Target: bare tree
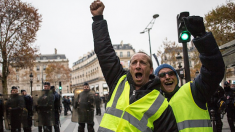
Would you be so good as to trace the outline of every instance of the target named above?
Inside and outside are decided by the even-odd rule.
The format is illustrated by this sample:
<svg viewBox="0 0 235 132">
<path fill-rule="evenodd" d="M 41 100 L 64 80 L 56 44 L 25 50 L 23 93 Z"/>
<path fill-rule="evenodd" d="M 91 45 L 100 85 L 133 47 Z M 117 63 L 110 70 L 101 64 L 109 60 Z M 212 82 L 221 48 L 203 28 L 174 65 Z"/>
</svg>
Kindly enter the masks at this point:
<svg viewBox="0 0 235 132">
<path fill-rule="evenodd" d="M 1 0 L 0 5 L 0 32 L 1 30 L 0 38 L 0 62 L 2 65 L 2 76 L 3 94 L 7 94 L 7 77 L 9 74 L 9 66 L 16 67 L 32 67 L 37 51 L 37 47 L 33 47 L 33 43 L 36 39 L 36 34 L 39 29 L 41 21 L 42 20 L 41 15 L 38 14 L 38 10 L 33 7 L 29 4 L 24 3 L 19 0 Z"/>
</svg>

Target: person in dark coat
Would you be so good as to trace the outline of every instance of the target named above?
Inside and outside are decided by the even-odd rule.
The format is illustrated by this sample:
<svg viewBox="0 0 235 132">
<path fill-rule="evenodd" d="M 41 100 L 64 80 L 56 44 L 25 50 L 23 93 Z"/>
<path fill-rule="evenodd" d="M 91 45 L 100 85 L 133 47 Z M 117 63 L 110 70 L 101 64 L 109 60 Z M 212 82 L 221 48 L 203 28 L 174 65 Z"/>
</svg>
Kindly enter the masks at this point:
<svg viewBox="0 0 235 132">
<path fill-rule="evenodd" d="M 157 93 L 160 88 L 160 83 L 159 78 L 155 78 L 153 74 L 153 64 L 150 56 L 143 52 L 139 52 L 133 55 L 130 61 L 130 70 L 126 71 L 121 65 L 120 60 L 115 51 L 112 45 L 110 37 L 106 20 L 103 19 L 103 14 L 104 6 L 102 2 L 98 1 L 94 1 L 90 6 L 90 10 L 92 15 L 93 22 L 92 27 L 94 42 L 94 50 L 96 54 L 105 79 L 108 85 L 109 89 L 109 99 L 116 94 L 114 90 L 119 80 L 125 75 L 129 84 L 128 89 L 130 88 L 129 95 L 129 105 L 134 105 L 134 102 L 138 101 L 143 97 L 149 97 L 148 94 L 152 92 Z M 176 121 L 171 106 L 167 105 L 165 110 L 163 110 L 159 118 L 155 120 L 151 123 L 153 132 L 164 132 L 169 131 L 174 132 L 178 131 Z M 158 94 L 158 98 L 164 99 L 162 95 Z M 106 107 L 106 113 L 107 109 L 111 110 L 111 107 Z M 165 99 L 163 103 L 162 103 L 165 107 Z M 103 129 L 100 125 L 99 129 Z M 144 127 L 145 130 L 149 128 Z M 105 119 L 103 116 L 102 121 Z M 161 103 L 157 104 L 161 106 Z M 114 124 L 118 126 L 118 123 Z M 103 131 L 99 130 L 97 131 Z M 158 111 L 153 111 L 156 112 Z M 113 124 L 108 124 L 111 125 Z"/>
<path fill-rule="evenodd" d="M 28 112 L 27 121 L 28 122 L 26 127 L 22 128 L 24 129 L 24 132 L 31 132 L 32 130 L 31 131 L 32 123 L 33 109 L 33 100 L 31 96 L 29 94 L 28 96 L 26 90 L 21 90 L 21 94 L 24 96 L 25 104 L 26 108 Z"/>
<path fill-rule="evenodd" d="M 21 130 L 22 116 L 23 110 L 25 107 L 25 105 L 24 98 L 18 94 L 18 88 L 14 86 L 13 85 L 11 92 L 10 98 L 9 99 L 6 103 L 6 111 L 7 109 L 6 113 L 10 119 L 11 127 L 11 132 L 16 132 L 16 131 L 20 132 Z"/>
<path fill-rule="evenodd" d="M 215 111 L 214 112 L 214 115 L 216 124 L 216 128 L 217 132 L 222 132 L 223 123 L 221 118 L 221 114 L 224 114 L 226 108 L 226 104 L 225 101 L 226 101 L 224 89 L 220 86 L 219 86 L 215 93 L 212 95 L 211 99 L 208 103 L 208 109 L 210 113 L 211 118 L 212 116 L 211 110 Z"/>
<path fill-rule="evenodd" d="M 44 82 L 44 89 L 42 90 L 43 94 L 38 98 L 37 103 L 38 104 L 35 109 L 37 109 L 37 110 L 39 114 L 40 112 L 39 117 L 40 126 L 38 126 L 38 132 L 42 132 L 42 128 L 44 131 L 45 132 L 52 132 L 52 127 L 55 123 L 56 125 L 54 108 L 55 102 L 55 96 L 52 92 L 51 89 L 50 82 Z M 58 130 L 55 127 L 54 125 L 55 130 Z"/>
<path fill-rule="evenodd" d="M 226 103 L 227 107 L 226 110 L 227 114 L 227 118 L 230 128 L 231 132 L 235 132 L 234 119 L 235 121 L 235 103 L 234 105 L 235 101 L 234 103 L 235 97 L 235 89 L 232 89 L 230 85 L 230 82 L 229 84 L 226 80 L 226 82 L 224 82 L 224 87 L 226 98 Z"/>
<path fill-rule="evenodd" d="M 66 116 L 68 111 L 68 101 L 66 96 L 63 96 L 63 101 L 62 101 L 64 108 L 64 116 Z"/>
<path fill-rule="evenodd" d="M 67 113 L 69 110 L 72 114 L 71 106 L 70 108 L 71 102 L 70 98 L 71 97 L 67 96 Z"/>
<path fill-rule="evenodd" d="M 95 93 L 91 90 L 90 89 L 89 85 L 86 81 L 83 86 L 83 91 L 79 94 L 78 95 L 77 100 L 75 100 L 75 109 L 78 108 L 78 121 L 79 125 L 78 128 L 78 132 L 84 132 L 85 127 L 85 123 L 87 123 L 87 126 L 88 132 L 94 132 L 94 99 Z"/>
<path fill-rule="evenodd" d="M 0 95 L 0 132 L 3 132 L 3 114 L 4 116 L 3 112 L 4 114 L 3 107 L 3 98 L 1 93 Z"/>
<path fill-rule="evenodd" d="M 60 119 L 61 105 L 61 96 L 62 95 L 58 94 L 59 93 L 55 91 L 55 87 L 53 86 L 50 87 L 50 88 L 53 92 L 55 100 L 54 101 L 54 109 L 55 119 L 55 123 L 54 128 L 55 132 L 60 132 L 60 127 L 59 129 L 60 123 Z"/>
<path fill-rule="evenodd" d="M 95 96 L 95 100 L 96 110 L 96 115 L 101 115 L 101 111 L 100 107 L 101 103 L 101 99 L 98 92 L 97 94 L 96 92 Z"/>
</svg>

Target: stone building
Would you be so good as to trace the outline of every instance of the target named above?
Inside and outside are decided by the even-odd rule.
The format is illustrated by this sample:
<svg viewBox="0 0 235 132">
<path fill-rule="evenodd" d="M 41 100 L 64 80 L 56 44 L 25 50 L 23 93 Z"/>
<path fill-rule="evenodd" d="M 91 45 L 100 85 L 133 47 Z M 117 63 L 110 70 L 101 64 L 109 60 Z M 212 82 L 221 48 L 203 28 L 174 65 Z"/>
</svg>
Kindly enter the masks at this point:
<svg viewBox="0 0 235 132">
<path fill-rule="evenodd" d="M 72 67 L 71 80 L 73 92 L 75 90 L 81 92 L 83 89 L 83 84 L 84 82 L 88 82 L 90 86 L 90 88 L 96 92 L 99 92 L 100 96 L 104 96 L 103 95 L 108 93 L 108 87 L 106 82 L 104 78 L 99 64 L 98 59 L 94 51 L 91 51 L 79 58 L 78 61 L 74 62 Z M 122 44 L 117 44 L 113 45 L 113 47 L 116 53 L 120 59 L 121 65 L 122 63 L 123 68 L 128 69 L 129 67 L 129 61 L 131 57 L 135 52 L 135 49 L 133 49 L 132 45 L 128 44 L 124 44 L 120 43 Z"/>
<path fill-rule="evenodd" d="M 8 79 L 8 93 L 10 93 L 11 87 L 14 86 L 18 87 L 19 89 L 19 91 L 23 89 L 25 89 L 29 95 L 31 90 L 30 77 L 31 72 L 33 76 L 32 91 L 37 90 L 42 90 L 43 88 L 43 82 L 47 81 L 45 70 L 49 64 L 60 64 L 65 66 L 63 67 L 69 68 L 69 61 L 66 57 L 65 54 L 57 54 L 57 50 L 55 48 L 55 53 L 53 54 L 46 54 L 40 55 L 36 58 L 34 67 L 32 69 L 26 68 L 27 69 L 21 68 L 13 68 L 13 69 L 15 73 L 11 79 Z M 59 91 L 59 82 L 61 82 L 62 86 L 62 93 L 66 93 L 71 91 L 70 88 L 70 79 L 67 81 L 66 81 L 58 79 L 55 81 L 51 82 L 50 81 L 51 85 L 55 86 L 56 90 Z"/>
</svg>

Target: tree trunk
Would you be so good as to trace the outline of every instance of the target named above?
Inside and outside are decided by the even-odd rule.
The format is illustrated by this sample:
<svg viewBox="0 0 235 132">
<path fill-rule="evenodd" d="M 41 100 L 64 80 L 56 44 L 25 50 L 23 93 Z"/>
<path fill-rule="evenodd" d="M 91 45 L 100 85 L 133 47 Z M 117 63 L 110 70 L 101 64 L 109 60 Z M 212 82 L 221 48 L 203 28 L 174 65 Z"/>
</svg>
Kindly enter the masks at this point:
<svg viewBox="0 0 235 132">
<path fill-rule="evenodd" d="M 2 70 L 2 81 L 3 93 L 4 95 L 8 94 L 7 82 L 8 68 L 7 61 L 6 57 L 7 59 L 6 55 L 3 55 L 3 59 Z"/>
</svg>

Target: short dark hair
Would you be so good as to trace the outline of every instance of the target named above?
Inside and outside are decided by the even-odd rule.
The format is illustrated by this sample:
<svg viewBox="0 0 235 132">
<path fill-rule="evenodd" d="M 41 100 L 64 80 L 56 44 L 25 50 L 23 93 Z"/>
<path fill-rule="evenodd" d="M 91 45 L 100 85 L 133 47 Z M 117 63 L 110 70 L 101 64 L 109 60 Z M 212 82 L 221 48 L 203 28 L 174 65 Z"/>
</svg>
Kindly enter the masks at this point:
<svg viewBox="0 0 235 132">
<path fill-rule="evenodd" d="M 53 86 L 51 86 L 50 89 L 55 89 L 55 87 Z"/>
<path fill-rule="evenodd" d="M 50 82 L 44 82 L 44 85 L 46 85 L 50 86 Z"/>
<path fill-rule="evenodd" d="M 84 84 L 85 85 L 89 85 L 86 81 Z"/>
<path fill-rule="evenodd" d="M 26 90 L 21 90 L 21 94 L 23 92 L 26 92 Z"/>
<path fill-rule="evenodd" d="M 17 89 L 17 87 L 16 86 L 12 86 L 11 90 L 12 89 Z"/>
</svg>

